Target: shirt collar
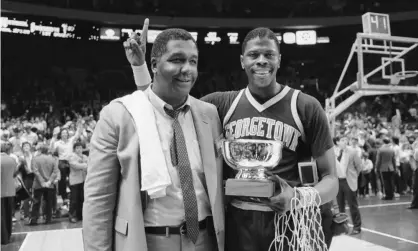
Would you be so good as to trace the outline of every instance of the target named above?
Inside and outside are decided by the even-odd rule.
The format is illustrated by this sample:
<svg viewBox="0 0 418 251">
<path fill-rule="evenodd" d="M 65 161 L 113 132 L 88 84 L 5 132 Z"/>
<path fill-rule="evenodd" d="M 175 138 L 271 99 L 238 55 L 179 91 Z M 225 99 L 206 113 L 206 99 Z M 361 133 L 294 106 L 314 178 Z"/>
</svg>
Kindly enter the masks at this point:
<svg viewBox="0 0 418 251">
<path fill-rule="evenodd" d="M 173 107 L 169 104 L 168 104 L 155 94 L 152 89 L 152 83 L 144 92 L 148 97 L 150 102 L 157 110 L 159 112 L 162 114 L 166 115 L 166 112 L 164 111 L 164 107 L 166 107 L 171 110 L 173 110 Z M 186 105 L 189 109 L 190 108 L 190 95 L 188 95 L 185 103 L 180 107 L 177 109 L 183 109 Z M 188 109 L 185 109 L 186 113 L 188 110 Z"/>
</svg>

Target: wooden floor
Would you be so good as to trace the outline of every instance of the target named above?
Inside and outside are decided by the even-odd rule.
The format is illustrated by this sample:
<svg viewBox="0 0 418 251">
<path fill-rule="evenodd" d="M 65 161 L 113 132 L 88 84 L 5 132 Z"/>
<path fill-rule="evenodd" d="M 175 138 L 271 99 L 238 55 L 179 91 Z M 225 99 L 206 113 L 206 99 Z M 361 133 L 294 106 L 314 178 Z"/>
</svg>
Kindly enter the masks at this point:
<svg viewBox="0 0 418 251">
<path fill-rule="evenodd" d="M 383 201 L 374 197 L 359 200 L 362 220 L 362 233 L 355 236 L 340 236 L 333 239 L 330 251 L 418 251 L 418 209 L 412 210 L 406 209 L 410 200 L 410 196 L 406 196 L 390 201 Z M 19 221 L 14 224 L 14 232 L 12 236 L 12 243 L 5 246 L 1 246 L 1 251 L 83 251 L 82 242 L 81 223 L 71 224 L 66 218 L 56 220 L 49 225 L 40 225 L 32 227 L 26 226 L 23 221 Z"/>
</svg>

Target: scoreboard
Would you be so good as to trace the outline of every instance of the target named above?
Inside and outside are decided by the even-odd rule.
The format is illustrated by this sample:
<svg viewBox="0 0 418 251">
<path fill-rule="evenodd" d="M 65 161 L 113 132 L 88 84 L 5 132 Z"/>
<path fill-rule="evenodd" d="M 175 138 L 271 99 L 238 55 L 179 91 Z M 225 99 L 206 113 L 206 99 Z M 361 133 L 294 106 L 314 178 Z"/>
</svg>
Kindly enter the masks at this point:
<svg viewBox="0 0 418 251">
<path fill-rule="evenodd" d="M 374 13 L 369 12 L 362 15 L 363 33 L 370 34 L 377 34 L 382 35 L 391 36 L 390 23 L 389 16 L 388 14 Z"/>
</svg>

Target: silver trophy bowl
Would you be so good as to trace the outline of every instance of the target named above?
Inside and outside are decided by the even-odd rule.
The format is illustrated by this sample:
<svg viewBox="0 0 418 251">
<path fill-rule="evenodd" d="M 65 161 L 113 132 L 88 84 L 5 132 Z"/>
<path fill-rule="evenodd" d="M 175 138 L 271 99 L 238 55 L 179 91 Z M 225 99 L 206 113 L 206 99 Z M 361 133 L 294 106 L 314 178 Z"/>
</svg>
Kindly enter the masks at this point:
<svg viewBox="0 0 418 251">
<path fill-rule="evenodd" d="M 224 159 L 229 166 L 238 171 L 235 179 L 254 180 L 267 180 L 267 176 L 264 172 L 270 170 L 277 166 L 282 157 L 282 149 L 283 145 L 281 141 L 246 139 L 237 139 L 235 140 L 224 140 L 222 146 L 222 151 Z"/>
</svg>

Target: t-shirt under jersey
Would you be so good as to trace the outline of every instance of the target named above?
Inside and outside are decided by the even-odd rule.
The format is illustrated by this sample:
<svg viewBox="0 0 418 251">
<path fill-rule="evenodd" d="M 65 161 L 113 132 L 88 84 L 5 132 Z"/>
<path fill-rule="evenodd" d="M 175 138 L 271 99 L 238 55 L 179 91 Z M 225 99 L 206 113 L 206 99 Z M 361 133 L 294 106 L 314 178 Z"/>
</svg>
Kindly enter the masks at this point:
<svg viewBox="0 0 418 251">
<path fill-rule="evenodd" d="M 286 86 L 282 86 L 281 91 L 275 96 L 263 103 L 259 103 L 251 94 L 248 88 L 243 91 L 235 109 L 232 113 L 228 112 L 233 102 L 239 95 L 240 91 L 218 92 L 212 93 L 200 99 L 216 106 L 223 126 L 224 137 L 228 139 L 251 139 L 278 140 L 283 142 L 282 158 L 279 164 L 272 171 L 277 174 L 291 185 L 296 186 L 300 185 L 300 181 L 297 163 L 303 161 L 310 160 L 311 156 L 315 158 L 320 156 L 333 147 L 333 143 L 325 113 L 319 102 L 313 97 L 303 93 L 299 93 L 296 100 L 297 114 L 292 114 L 291 103 L 293 94 L 295 90 Z M 235 171 L 231 168 L 227 168 L 224 172 L 228 178 L 234 177 Z M 299 127 L 295 120 L 295 116 L 300 119 Z"/>
</svg>

